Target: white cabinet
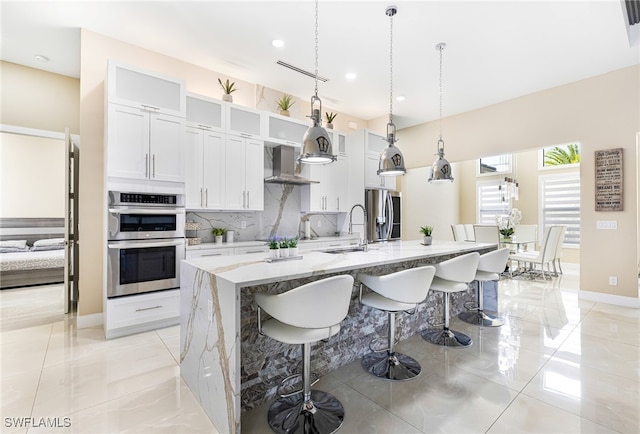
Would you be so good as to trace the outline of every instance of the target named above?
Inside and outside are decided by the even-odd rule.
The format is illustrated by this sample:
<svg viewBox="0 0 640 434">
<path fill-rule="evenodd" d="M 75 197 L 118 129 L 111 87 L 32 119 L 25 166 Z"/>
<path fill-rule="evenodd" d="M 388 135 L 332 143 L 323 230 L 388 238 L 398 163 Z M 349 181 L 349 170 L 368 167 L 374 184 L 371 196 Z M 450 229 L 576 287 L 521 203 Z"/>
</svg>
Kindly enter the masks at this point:
<svg viewBox="0 0 640 434">
<path fill-rule="evenodd" d="M 109 103 L 107 110 L 107 173 L 109 177 L 180 182 L 184 182 L 182 155 L 182 139 L 184 119 L 178 117 L 138 108 Z"/>
<path fill-rule="evenodd" d="M 293 119 L 272 113 L 264 113 L 264 129 L 266 138 L 265 141 L 268 144 L 283 144 L 298 147 L 302 146 L 303 137 L 310 125 L 309 123 Z"/>
<path fill-rule="evenodd" d="M 179 323 L 180 309 L 180 290 L 176 289 L 109 299 L 106 300 L 105 334 L 108 339 L 177 324 Z"/>
<path fill-rule="evenodd" d="M 108 64 L 107 87 L 107 96 L 108 102 L 130 106 L 160 113 L 168 114 L 184 118 L 186 110 L 185 88 L 185 82 L 178 79 L 110 60 Z"/>
<path fill-rule="evenodd" d="M 319 182 L 320 183 L 302 186 L 301 191 L 301 207 L 304 212 L 348 212 L 348 201 L 346 185 L 348 181 L 347 162 L 346 157 L 339 156 L 335 162 L 323 165 L 305 165 L 303 168 L 303 176 Z"/>
<path fill-rule="evenodd" d="M 335 155 L 339 155 L 346 156 L 347 154 L 347 145 L 346 147 L 347 139 L 346 134 L 335 131 L 330 129 L 326 131 L 330 134 L 332 142 L 333 152 Z"/>
<path fill-rule="evenodd" d="M 226 171 L 225 182 L 225 193 L 226 209 L 239 210 L 264 210 L 264 141 L 230 135 L 227 135 L 225 150 L 225 167 Z"/>
<path fill-rule="evenodd" d="M 197 128 L 211 130 L 221 132 L 225 132 L 225 109 L 224 102 L 204 96 L 190 93 L 187 93 L 186 100 L 186 125 Z"/>
<path fill-rule="evenodd" d="M 262 112 L 233 104 L 226 104 L 225 119 L 226 117 L 226 133 L 237 135 L 247 138 L 262 139 L 263 135 L 262 126 L 263 126 L 262 117 Z"/>
<path fill-rule="evenodd" d="M 225 149 L 226 134 L 201 128 L 187 127 L 185 131 L 185 183 L 186 209 L 223 209 L 225 205 Z"/>
<path fill-rule="evenodd" d="M 268 246 L 265 244 L 266 245 L 256 246 L 237 247 L 233 249 L 233 253 L 234 255 L 245 254 L 255 254 L 259 253 L 263 254 L 268 252 Z"/>
<path fill-rule="evenodd" d="M 233 248 L 226 247 L 226 248 L 203 249 L 199 250 L 187 250 L 186 252 L 185 259 L 190 259 L 204 257 L 212 257 L 227 256 L 234 255 Z"/>
</svg>

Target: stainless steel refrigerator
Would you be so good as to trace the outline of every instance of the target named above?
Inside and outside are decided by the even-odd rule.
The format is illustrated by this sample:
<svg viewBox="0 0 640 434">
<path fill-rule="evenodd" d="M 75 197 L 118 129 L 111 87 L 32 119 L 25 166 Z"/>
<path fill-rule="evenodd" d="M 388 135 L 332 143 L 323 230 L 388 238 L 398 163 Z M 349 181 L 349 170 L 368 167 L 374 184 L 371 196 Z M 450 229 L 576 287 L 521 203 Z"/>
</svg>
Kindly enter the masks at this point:
<svg viewBox="0 0 640 434">
<path fill-rule="evenodd" d="M 401 239 L 401 192 L 378 189 L 365 189 L 365 206 L 367 210 L 368 218 L 368 231 L 367 238 L 369 242 L 375 242 Z"/>
</svg>

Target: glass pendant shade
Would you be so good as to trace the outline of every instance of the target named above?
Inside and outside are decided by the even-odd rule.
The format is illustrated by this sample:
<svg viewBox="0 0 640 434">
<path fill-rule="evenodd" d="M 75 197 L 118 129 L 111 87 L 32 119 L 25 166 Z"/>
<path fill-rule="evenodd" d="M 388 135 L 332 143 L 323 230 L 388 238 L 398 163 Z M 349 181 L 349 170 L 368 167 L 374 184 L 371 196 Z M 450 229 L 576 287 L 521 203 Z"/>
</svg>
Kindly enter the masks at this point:
<svg viewBox="0 0 640 434">
<path fill-rule="evenodd" d="M 320 124 L 320 116 L 321 110 L 317 109 L 313 109 L 311 117 L 313 124 L 305 133 L 303 137 L 303 145 L 300 157 L 298 159 L 299 162 L 307 164 L 325 164 L 330 163 L 336 160 L 336 155 L 333 156 L 331 139 L 326 131 Z M 313 105 L 313 97 L 312 102 Z"/>
<path fill-rule="evenodd" d="M 395 146 L 396 139 L 395 138 L 395 126 L 390 122 L 387 126 L 387 140 L 389 144 L 381 154 L 379 161 L 379 168 L 377 172 L 378 176 L 397 176 L 406 174 L 406 170 L 402 153 L 399 148 Z"/>
<path fill-rule="evenodd" d="M 444 157 L 444 142 L 441 140 L 439 140 L 438 145 L 438 157 L 432 166 L 431 174 L 428 181 L 434 183 L 453 182 L 454 178 L 453 179 L 451 167 L 449 163 Z"/>
</svg>

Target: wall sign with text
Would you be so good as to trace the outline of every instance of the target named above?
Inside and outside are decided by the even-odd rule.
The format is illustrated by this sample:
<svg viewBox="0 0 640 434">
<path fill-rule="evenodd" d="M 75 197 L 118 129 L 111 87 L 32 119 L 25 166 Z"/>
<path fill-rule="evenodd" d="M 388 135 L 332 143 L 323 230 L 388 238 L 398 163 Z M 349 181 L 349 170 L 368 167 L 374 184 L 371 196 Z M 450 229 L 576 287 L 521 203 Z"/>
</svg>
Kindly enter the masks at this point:
<svg viewBox="0 0 640 434">
<path fill-rule="evenodd" d="M 605 150 L 595 151 L 595 211 L 623 211 L 623 149 L 620 148 Z"/>
</svg>

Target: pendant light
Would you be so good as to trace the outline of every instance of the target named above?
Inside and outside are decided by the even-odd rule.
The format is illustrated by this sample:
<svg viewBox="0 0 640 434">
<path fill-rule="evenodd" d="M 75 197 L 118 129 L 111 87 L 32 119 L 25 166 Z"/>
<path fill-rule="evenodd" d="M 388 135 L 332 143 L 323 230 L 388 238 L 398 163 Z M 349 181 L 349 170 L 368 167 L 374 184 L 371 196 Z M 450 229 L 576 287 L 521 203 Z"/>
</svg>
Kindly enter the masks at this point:
<svg viewBox="0 0 640 434">
<path fill-rule="evenodd" d="M 330 163 L 336 160 L 336 156 L 333 154 L 331 140 L 327 132 L 321 125 L 322 102 L 318 96 L 318 0 L 315 3 L 315 94 L 311 98 L 311 115 L 309 116 L 312 120 L 313 124 L 305 133 L 303 137 L 303 147 L 298 161 L 302 163 L 311 164 L 323 164 Z M 314 103 L 319 103 L 319 109 L 314 109 Z"/>
<path fill-rule="evenodd" d="M 393 176 L 404 175 L 406 172 L 402 152 L 395 146 L 396 138 L 396 128 L 393 122 L 393 17 L 397 12 L 397 6 L 388 6 L 385 11 L 386 15 L 390 17 L 390 107 L 389 122 L 387 125 L 387 137 L 386 139 L 389 144 L 387 148 L 381 153 L 379 163 L 379 168 L 377 172 L 378 176 Z"/>
<path fill-rule="evenodd" d="M 436 47 L 440 54 L 440 73 L 439 77 L 440 87 L 439 89 L 440 93 L 440 107 L 439 130 L 439 139 L 437 143 L 437 160 L 433 163 L 430 178 L 427 180 L 432 183 L 453 182 L 451 167 L 448 161 L 444 157 L 444 142 L 442 138 L 442 52 L 447 45 L 444 43 L 440 43 L 436 45 Z"/>
</svg>

